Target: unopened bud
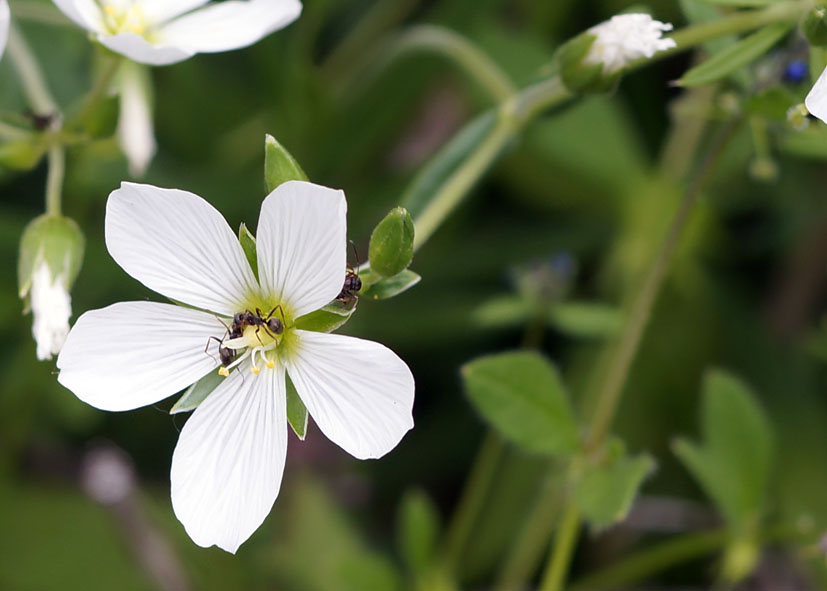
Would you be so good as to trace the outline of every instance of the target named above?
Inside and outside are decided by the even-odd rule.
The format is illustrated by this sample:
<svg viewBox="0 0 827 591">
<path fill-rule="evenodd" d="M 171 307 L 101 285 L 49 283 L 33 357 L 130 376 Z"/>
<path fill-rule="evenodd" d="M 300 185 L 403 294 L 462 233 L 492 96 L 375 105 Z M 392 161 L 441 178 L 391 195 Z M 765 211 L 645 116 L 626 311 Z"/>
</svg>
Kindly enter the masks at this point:
<svg viewBox="0 0 827 591">
<path fill-rule="evenodd" d="M 412 218 L 405 208 L 397 207 L 390 211 L 387 215 L 376 227 L 371 236 L 369 248 L 369 258 L 371 270 L 381 276 L 389 277 L 397 274 L 406 269 L 412 261 L 414 236 L 415 232 Z"/>
<path fill-rule="evenodd" d="M 811 9 L 805 17 L 801 25 L 801 30 L 810 45 L 816 47 L 827 47 L 827 9 L 823 6 L 818 6 Z"/>
</svg>

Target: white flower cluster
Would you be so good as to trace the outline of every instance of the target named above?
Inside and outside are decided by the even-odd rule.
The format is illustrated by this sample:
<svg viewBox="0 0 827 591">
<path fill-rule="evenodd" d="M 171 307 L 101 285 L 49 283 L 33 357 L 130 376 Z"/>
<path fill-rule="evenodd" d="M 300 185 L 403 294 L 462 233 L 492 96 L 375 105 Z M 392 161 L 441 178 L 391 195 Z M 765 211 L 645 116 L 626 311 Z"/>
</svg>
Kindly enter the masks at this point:
<svg viewBox="0 0 827 591">
<path fill-rule="evenodd" d="M 588 64 L 604 64 L 603 74 L 609 75 L 623 69 L 631 62 L 644 57 L 650 58 L 657 52 L 676 47 L 674 40 L 662 37 L 662 33 L 672 30 L 672 25 L 652 19 L 649 14 L 623 14 L 614 16 L 609 20 L 590 28 L 588 32 L 597 36 L 584 60 Z"/>
</svg>

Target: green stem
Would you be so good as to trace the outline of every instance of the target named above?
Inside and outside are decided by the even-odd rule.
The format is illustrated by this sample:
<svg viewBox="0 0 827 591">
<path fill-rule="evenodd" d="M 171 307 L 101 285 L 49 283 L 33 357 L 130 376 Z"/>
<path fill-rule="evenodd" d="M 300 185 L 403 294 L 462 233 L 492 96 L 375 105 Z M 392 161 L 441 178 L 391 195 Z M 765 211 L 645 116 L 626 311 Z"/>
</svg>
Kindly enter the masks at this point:
<svg viewBox="0 0 827 591">
<path fill-rule="evenodd" d="M 62 190 L 65 171 L 65 148 L 58 143 L 53 143 L 48 150 L 48 169 L 46 189 L 46 213 L 52 215 L 61 215 L 61 210 Z"/>
<path fill-rule="evenodd" d="M 94 82 L 93 86 L 83 99 L 80 106 L 66 125 L 67 128 L 72 129 L 84 121 L 97 107 L 99 103 L 106 95 L 114 77 L 117 72 L 122 60 L 119 56 L 107 56 L 103 65 L 99 69 L 97 76 Z"/>
<path fill-rule="evenodd" d="M 41 70 L 34 55 L 25 40 L 16 27 L 11 27 L 8 40 L 7 51 L 19 78 L 22 87 L 32 111 L 38 115 L 52 115 L 57 114 L 58 109 L 55 101 L 47 86 Z"/>
<path fill-rule="evenodd" d="M 577 540 L 580 527 L 580 513 L 575 503 L 569 503 L 565 508 L 560 527 L 556 535 L 548 566 L 543 576 L 539 589 L 543 591 L 561 591 L 563 587 Z"/>
<path fill-rule="evenodd" d="M 454 513 L 446 534 L 442 565 L 443 571 L 451 575 L 455 574 L 460 557 L 466 545 L 475 522 L 482 509 L 489 489 L 504 451 L 504 445 L 500 437 L 490 431 L 485 437 L 470 475 L 462 492 L 458 506 Z"/>
</svg>

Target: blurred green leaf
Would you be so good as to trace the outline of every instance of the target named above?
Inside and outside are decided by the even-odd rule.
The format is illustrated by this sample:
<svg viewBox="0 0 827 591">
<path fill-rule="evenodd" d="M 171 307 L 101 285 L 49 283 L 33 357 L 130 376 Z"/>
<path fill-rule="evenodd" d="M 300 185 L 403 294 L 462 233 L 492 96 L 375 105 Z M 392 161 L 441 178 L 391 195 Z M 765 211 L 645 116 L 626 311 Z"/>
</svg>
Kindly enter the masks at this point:
<svg viewBox="0 0 827 591">
<path fill-rule="evenodd" d="M 225 378 L 217 373 L 217 371 L 212 371 L 205 376 L 197 381 L 189 387 L 173 406 L 170 410 L 170 414 L 174 414 L 191 411 L 198 407 L 206 398 Z"/>
<path fill-rule="evenodd" d="M 239 240 L 246 257 L 257 279 L 258 277 L 256 239 L 247 227 L 245 223 L 241 223 L 239 227 Z"/>
<path fill-rule="evenodd" d="M 773 435 L 771 425 L 750 389 L 739 380 L 721 370 L 710 370 L 705 376 L 703 388 L 702 421 L 703 444 L 695 444 L 683 439 L 677 440 L 672 448 L 734 529 L 742 529 L 759 518 L 765 503 L 773 455 Z"/>
<path fill-rule="evenodd" d="M 397 537 L 400 554 L 409 571 L 416 574 L 423 574 L 433 562 L 440 531 L 440 519 L 438 510 L 431 499 L 423 490 L 412 490 L 405 493 L 399 506 L 397 521 Z"/>
<path fill-rule="evenodd" d="M 368 285 L 359 295 L 372 300 L 379 300 L 392 298 L 406 291 L 417 284 L 421 280 L 421 276 L 410 270 L 406 269 L 399 273 L 390 277 L 384 277 L 375 282 Z"/>
<path fill-rule="evenodd" d="M 540 354 L 533 352 L 512 352 L 482 357 L 463 366 L 462 371 L 465 387 L 470 400 L 486 421 L 510 441 L 528 451 L 546 454 L 567 454 L 577 449 L 578 441 L 577 428 L 565 389 L 554 366 Z"/>
<path fill-rule="evenodd" d="M 771 4 L 777 3 L 781 0 L 700 0 L 703 2 L 709 4 L 725 6 L 746 7 L 756 7 L 767 6 Z"/>
<path fill-rule="evenodd" d="M 549 324 L 562 332 L 578 337 L 589 338 L 614 336 L 620 329 L 623 322 L 623 314 L 618 308 L 604 304 L 588 302 L 569 301 L 553 305 L 549 312 Z"/>
<path fill-rule="evenodd" d="M 574 499 L 583 515 L 593 528 L 602 529 L 624 519 L 628 513 L 643 481 L 656 467 L 655 461 L 647 453 L 633 457 L 624 455 L 609 460 L 607 464 L 589 466 L 576 483 L 573 494 Z"/>
<path fill-rule="evenodd" d="M 827 159 L 827 126 L 816 123 L 801 131 L 792 130 L 788 130 L 781 137 L 779 144 L 780 149 L 785 152 L 794 156 L 818 160 L 823 160 Z"/>
<path fill-rule="evenodd" d="M 265 185 L 268 193 L 272 191 L 282 183 L 292 180 L 308 181 L 308 178 L 298 163 L 288 151 L 272 136 L 268 134 L 265 139 Z"/>
<path fill-rule="evenodd" d="M 29 170 L 35 167 L 45 153 L 46 149 L 45 143 L 37 136 L 33 135 L 31 138 L 23 139 L 17 139 L 0 142 L 0 169 L 5 168 L 16 170 Z"/>
<path fill-rule="evenodd" d="M 288 422 L 293 430 L 300 440 L 304 440 L 306 435 L 308 422 L 308 412 L 303 402 L 299 396 L 292 381 L 285 371 L 286 385 L 287 411 L 287 416 Z"/>
<path fill-rule="evenodd" d="M 764 54 L 791 29 L 791 25 L 787 23 L 777 23 L 765 27 L 721 51 L 717 53 L 699 65 L 687 71 L 677 83 L 679 86 L 692 87 L 707 84 L 717 81 L 745 66 Z"/>
</svg>

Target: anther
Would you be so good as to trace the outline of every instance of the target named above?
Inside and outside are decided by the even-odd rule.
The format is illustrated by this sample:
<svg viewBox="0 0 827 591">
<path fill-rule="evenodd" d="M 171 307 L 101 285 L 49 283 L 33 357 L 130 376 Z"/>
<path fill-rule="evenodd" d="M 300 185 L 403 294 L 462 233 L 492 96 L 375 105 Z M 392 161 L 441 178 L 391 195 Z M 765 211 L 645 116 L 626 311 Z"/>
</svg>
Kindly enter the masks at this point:
<svg viewBox="0 0 827 591">
<path fill-rule="evenodd" d="M 221 366 L 218 370 L 218 374 L 224 377 L 228 377 L 229 375 L 229 371 L 227 367 Z"/>
</svg>

